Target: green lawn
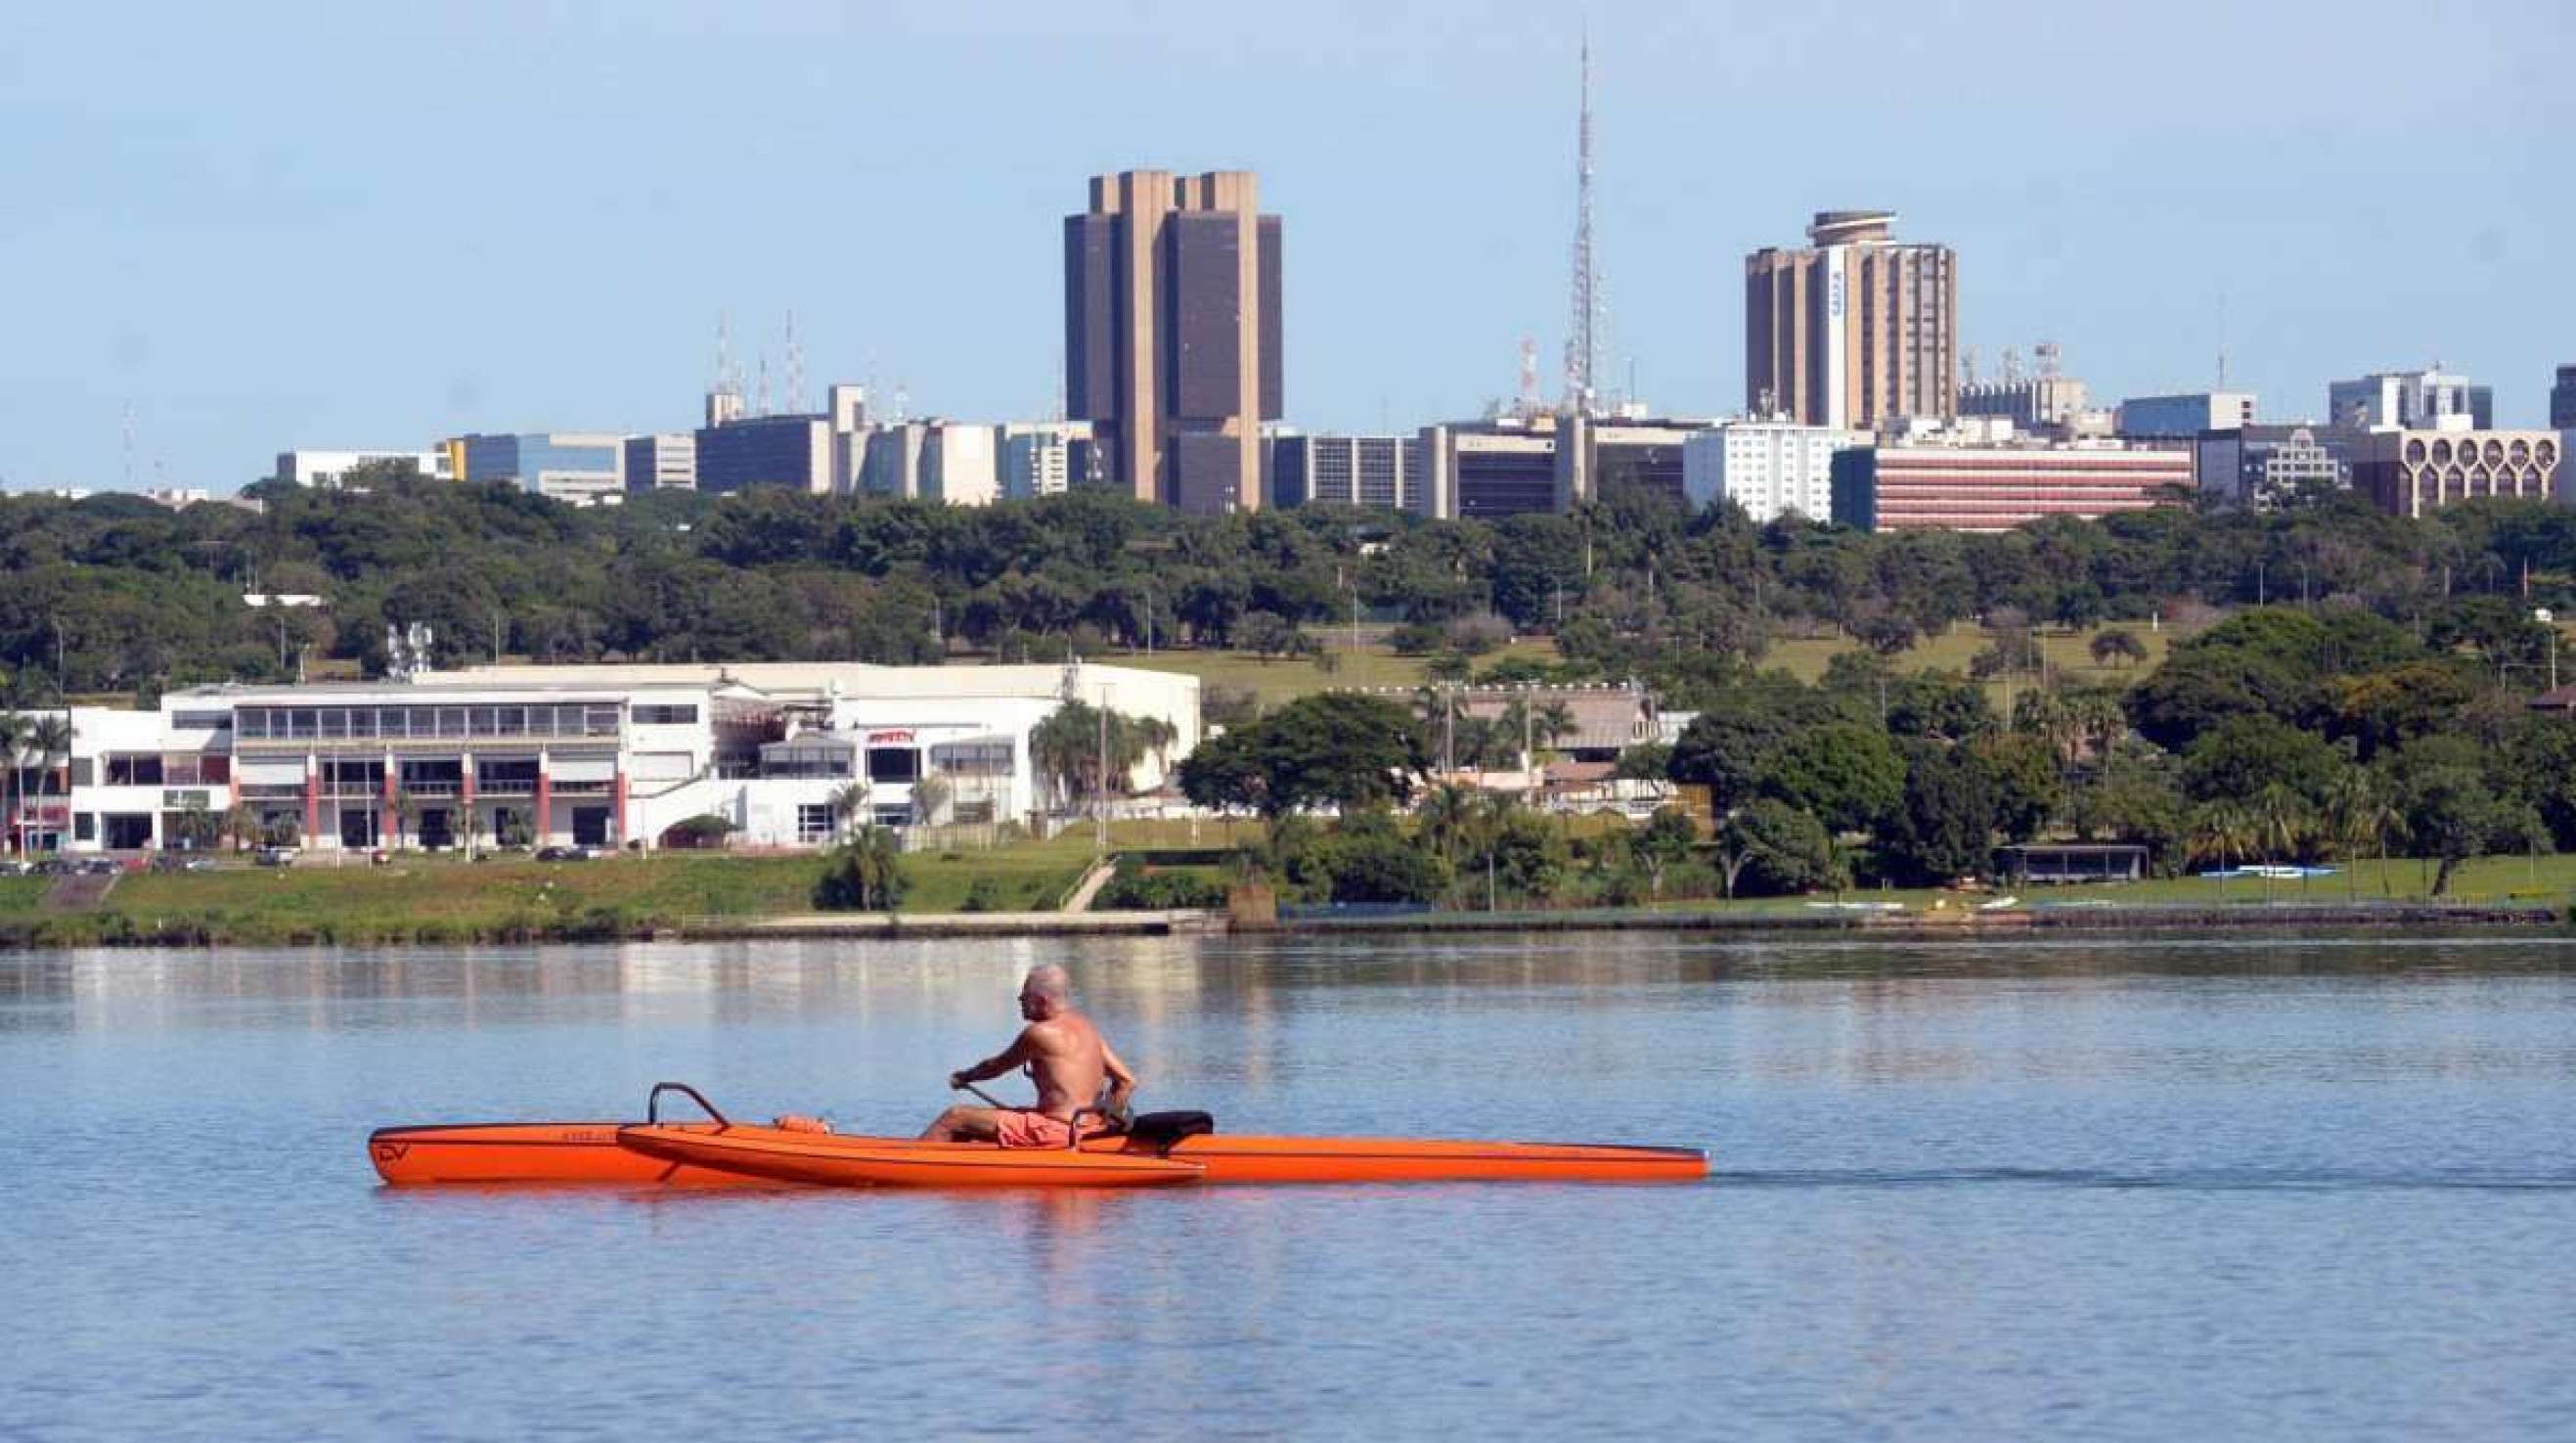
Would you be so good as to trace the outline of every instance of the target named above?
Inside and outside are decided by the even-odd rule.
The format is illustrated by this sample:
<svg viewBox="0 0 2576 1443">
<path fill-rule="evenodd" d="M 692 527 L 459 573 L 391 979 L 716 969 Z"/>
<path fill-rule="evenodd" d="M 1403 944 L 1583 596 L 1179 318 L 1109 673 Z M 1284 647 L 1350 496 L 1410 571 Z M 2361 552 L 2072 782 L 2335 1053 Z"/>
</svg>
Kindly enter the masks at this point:
<svg viewBox="0 0 2576 1443">
<path fill-rule="evenodd" d="M 1265 708 L 1317 691 L 1360 688 L 1414 688 L 1428 681 L 1428 657 L 1402 656 L 1373 643 L 1355 652 L 1349 649 L 1347 635 L 1338 639 L 1318 633 L 1327 648 L 1330 669 L 1315 658 L 1266 660 L 1240 651 L 1188 650 L 1109 655 L 1098 658 L 1103 664 L 1191 674 L 1207 682 L 1251 689 Z M 1529 639 L 1474 659 L 1479 671 L 1507 657 L 1522 657 L 1553 663 L 1558 659 L 1552 639 Z"/>
</svg>

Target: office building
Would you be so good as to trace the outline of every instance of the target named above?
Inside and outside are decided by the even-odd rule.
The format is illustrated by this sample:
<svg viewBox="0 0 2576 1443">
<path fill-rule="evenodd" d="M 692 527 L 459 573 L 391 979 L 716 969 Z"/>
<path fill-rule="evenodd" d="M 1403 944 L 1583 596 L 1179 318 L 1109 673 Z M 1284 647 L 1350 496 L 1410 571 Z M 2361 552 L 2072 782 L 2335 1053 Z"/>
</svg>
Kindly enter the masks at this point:
<svg viewBox="0 0 2576 1443">
<path fill-rule="evenodd" d="M 1003 496 L 1018 499 L 1061 493 L 1088 476 L 1088 467 L 1093 457 L 1090 425 L 1082 422 L 1012 422 L 1001 426 L 999 467 Z"/>
<path fill-rule="evenodd" d="M 899 422 L 874 425 L 853 439 L 859 454 L 853 489 L 861 495 L 915 499 L 924 496 L 924 457 L 930 441 L 931 424 L 926 422 Z"/>
<path fill-rule="evenodd" d="M 2576 429 L 2576 365 L 2562 365 L 2557 368 L 2553 387 L 2550 393 L 2550 424 L 2553 429 L 2568 430 Z"/>
<path fill-rule="evenodd" d="M 362 465 L 385 463 L 412 466 L 423 479 L 457 480 L 450 449 L 444 446 L 423 450 L 347 450 L 299 449 L 278 453 L 272 478 L 308 487 L 337 487 L 348 472 Z"/>
<path fill-rule="evenodd" d="M 604 433 L 558 432 L 554 433 L 474 434 L 460 438 L 463 462 L 462 481 L 508 484 L 570 504 L 586 505 L 621 496 L 624 488 L 625 437 Z"/>
<path fill-rule="evenodd" d="M 2089 409 L 2089 389 L 2084 381 L 2070 377 L 2045 375 L 2029 378 L 1976 383 L 1960 387 L 1958 414 L 1964 416 L 1998 417 L 2011 421 L 2018 432 L 2029 433 L 2062 432 Z"/>
<path fill-rule="evenodd" d="M 1419 512 L 1426 508 L 1421 436 L 1288 435 L 1268 438 L 1266 488 L 1272 506 L 1324 505 Z"/>
<path fill-rule="evenodd" d="M 1207 514 L 1260 506 L 1261 423 L 1281 416 L 1282 229 L 1278 217 L 1259 214 L 1257 179 L 1250 171 L 1210 172 L 1194 177 L 1143 169 L 1092 178 L 1088 211 L 1065 218 L 1065 372 L 1070 413 L 1091 423 L 1108 475 L 1139 498 Z"/>
<path fill-rule="evenodd" d="M 199 687 L 170 691 L 152 711 L 74 707 L 72 754 L 30 793 L 10 790 L 8 832 L 31 851 L 130 852 L 175 845 L 190 817 L 241 810 L 311 853 L 564 844 L 647 849 L 680 843 L 679 824 L 710 815 L 726 820 L 737 843 L 760 847 L 823 846 L 846 824 L 833 810 L 834 793 L 864 778 L 871 822 L 891 826 L 1034 821 L 1085 802 L 1061 794 L 1034 763 L 1029 735 L 1070 698 L 1171 724 L 1174 744 L 1142 758 L 1128 780 L 1137 791 L 1158 787 L 1200 738 L 1199 681 L 1177 674 L 1083 664 L 903 669 L 840 662 L 482 668 L 366 683 Z M 947 781 L 930 815 L 914 787 L 925 775 Z"/>
<path fill-rule="evenodd" d="M 931 423 L 921 454 L 920 495 L 952 505 L 989 505 L 1001 495 L 997 428 L 992 425 L 944 421 Z"/>
<path fill-rule="evenodd" d="M 2366 431 L 2304 425 L 2250 425 L 2205 431 L 2194 442 L 2194 483 L 2202 493 L 2235 505 L 2265 508 L 2278 507 L 2304 494 L 2352 488 L 2354 460 Z"/>
<path fill-rule="evenodd" d="M 1766 248 L 1746 257 L 1746 411 L 1758 416 L 1782 415 L 1800 424 L 1846 429 L 1876 428 L 1912 416 L 1952 417 L 1957 414 L 1957 271 L 1955 253 L 1945 246 L 1892 240 L 1892 211 L 1818 212 L 1804 248 Z"/>
<path fill-rule="evenodd" d="M 2438 429 L 2490 429 L 2493 425 L 2491 388 L 2472 384 L 2468 377 L 2443 371 L 2437 366 L 2423 371 L 2374 373 L 2354 380 L 2330 382 L 2327 417 L 2329 424 L 2355 430 Z"/>
<path fill-rule="evenodd" d="M 1883 446 L 1839 451 L 1832 460 L 1832 520 L 1866 531 L 1937 530 L 2002 532 L 2048 517 L 2092 518 L 2164 504 L 2172 488 L 2189 489 L 2193 479 L 2193 456 L 2187 451 L 2098 445 L 2041 447 Z"/>
<path fill-rule="evenodd" d="M 1529 418 L 1508 417 L 1486 422 L 1435 425 L 1422 429 L 1418 451 L 1426 483 L 1422 498 L 1427 514 L 1437 519 L 1498 520 L 1518 513 L 1555 511 L 1558 497 L 1558 441 L 1552 416 Z"/>
<path fill-rule="evenodd" d="M 2353 487 L 2389 514 L 2414 519 L 2460 501 L 2497 497 L 2548 499 L 2553 495 L 2562 453 L 2562 438 L 2555 431 L 2466 429 L 2445 426 L 2439 429 L 2377 429 L 2364 436 L 2357 445 L 2353 465 Z"/>
<path fill-rule="evenodd" d="M 1689 438 L 1707 429 L 1709 421 L 1662 419 L 1640 416 L 1572 416 L 1560 422 L 1555 509 L 1564 512 L 1580 501 L 1596 499 L 1624 488 L 1645 488 L 1678 502 L 1686 500 L 1685 447 Z"/>
<path fill-rule="evenodd" d="M 1832 459 L 1837 451 L 1870 445 L 1870 432 L 1797 425 L 1783 421 L 1731 420 L 1690 436 L 1684 446 L 1684 483 L 1688 500 L 1696 509 L 1732 501 L 1758 524 L 1793 515 L 1822 523 L 1832 517 Z"/>
<path fill-rule="evenodd" d="M 2193 439 L 2205 432 L 2233 430 L 2253 425 L 2257 399 L 2252 393 L 2226 392 L 2204 392 L 2125 398 L 2117 409 L 2117 434 L 2124 439 Z"/>
<path fill-rule="evenodd" d="M 696 440 L 693 433 L 642 434 L 626 438 L 624 467 L 627 488 L 631 491 L 697 488 Z"/>
<path fill-rule="evenodd" d="M 835 491 L 837 450 L 830 417 L 811 413 L 747 416 L 719 425 L 699 428 L 694 434 L 697 489 L 708 494 L 726 494 L 761 487 L 776 487 L 818 495 Z"/>
</svg>

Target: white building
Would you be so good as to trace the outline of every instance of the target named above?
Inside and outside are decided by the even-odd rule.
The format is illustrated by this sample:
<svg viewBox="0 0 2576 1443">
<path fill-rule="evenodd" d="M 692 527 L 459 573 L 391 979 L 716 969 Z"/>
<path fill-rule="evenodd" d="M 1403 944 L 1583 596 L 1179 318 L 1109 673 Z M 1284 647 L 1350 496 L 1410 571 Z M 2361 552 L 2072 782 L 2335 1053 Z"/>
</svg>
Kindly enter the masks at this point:
<svg viewBox="0 0 2576 1443">
<path fill-rule="evenodd" d="M 2255 423 L 2257 397 L 2249 392 L 2203 392 L 2127 398 L 2118 406 L 2116 430 L 2119 436 L 2130 439 L 2192 439 L 2208 431 L 2240 430 Z"/>
<path fill-rule="evenodd" d="M 1776 421 L 1734 420 L 1688 437 L 1683 449 L 1685 495 L 1696 509 L 1724 499 L 1735 502 L 1759 525 L 1791 513 L 1818 522 L 1829 520 L 1832 512 L 1831 460 L 1837 451 L 1872 444 L 1870 433 Z"/>
<path fill-rule="evenodd" d="M 1076 443 L 1087 443 L 1093 435 L 1088 421 L 1005 423 L 1000 429 L 1000 478 L 1003 496 L 1018 499 L 1062 493 L 1077 479 L 1075 465 Z"/>
<path fill-rule="evenodd" d="M 991 425 L 944 421 L 932 423 L 921 456 L 920 495 L 954 505 L 989 505 L 1001 496 L 997 429 Z"/>
<path fill-rule="evenodd" d="M 624 465 L 626 487 L 631 491 L 697 488 L 697 441 L 693 432 L 636 435 L 626 439 Z"/>
<path fill-rule="evenodd" d="M 343 450 L 299 449 L 278 453 L 272 478 L 309 487 L 336 487 L 350 470 L 365 464 L 380 462 L 410 463 L 424 479 L 456 480 L 448 447 L 436 447 L 424 450 Z"/>
<path fill-rule="evenodd" d="M 2492 427 L 2491 389 L 2473 384 L 2467 376 L 2443 371 L 2438 365 L 2424 371 L 2375 373 L 2353 380 L 2332 382 L 2329 386 L 2328 425 L 2355 430 L 2483 430 Z"/>
<path fill-rule="evenodd" d="M 1031 733 L 1069 699 L 1167 723 L 1174 740 L 1131 775 L 1134 790 L 1157 788 L 1200 738 L 1198 680 L 1182 675 L 1089 664 L 950 668 L 783 663 L 710 666 L 499 667 L 359 684 L 198 687 L 169 693 L 154 712 L 75 707 L 70 759 L 49 784 L 13 791 L 9 832 L 34 851 L 137 851 L 172 845 L 197 818 L 243 809 L 264 828 L 314 851 L 566 844 L 655 849 L 691 818 L 720 817 L 747 846 L 818 846 L 838 830 L 835 797 L 862 781 L 868 818 L 886 824 L 1028 821 L 1087 800 L 1058 795 L 1031 755 Z M 932 816 L 916 786 L 928 775 L 944 781 Z"/>
</svg>

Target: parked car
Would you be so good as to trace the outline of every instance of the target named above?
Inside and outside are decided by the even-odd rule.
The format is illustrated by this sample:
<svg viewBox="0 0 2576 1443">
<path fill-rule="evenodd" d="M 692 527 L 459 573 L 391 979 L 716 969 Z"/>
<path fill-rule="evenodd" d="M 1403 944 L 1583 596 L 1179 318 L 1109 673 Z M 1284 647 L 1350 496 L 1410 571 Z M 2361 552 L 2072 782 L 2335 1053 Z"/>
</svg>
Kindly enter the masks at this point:
<svg viewBox="0 0 2576 1443">
<path fill-rule="evenodd" d="M 88 875 L 116 875 L 125 869 L 124 864 L 115 858 L 98 857 L 81 860 L 78 865 L 78 872 Z"/>
<path fill-rule="evenodd" d="M 19 876 L 29 874 L 32 864 L 14 859 L 0 859 L 0 876 Z"/>
<path fill-rule="evenodd" d="M 72 860 L 58 857 L 49 857 L 33 863 L 29 869 L 32 874 L 43 876 L 66 876 L 74 874 L 76 867 Z"/>
<path fill-rule="evenodd" d="M 590 846 L 576 845 L 550 845 L 538 850 L 535 855 L 537 860 L 556 862 L 594 860 L 600 855 L 599 849 Z"/>
<path fill-rule="evenodd" d="M 291 865 L 299 854 L 299 848 L 292 846 L 269 846 L 258 849 L 254 855 L 254 861 L 257 865 L 271 867 L 285 867 Z"/>
<path fill-rule="evenodd" d="M 156 873 L 180 873 L 208 871 L 213 868 L 212 860 L 203 856 L 167 852 L 154 856 L 149 869 Z"/>
</svg>

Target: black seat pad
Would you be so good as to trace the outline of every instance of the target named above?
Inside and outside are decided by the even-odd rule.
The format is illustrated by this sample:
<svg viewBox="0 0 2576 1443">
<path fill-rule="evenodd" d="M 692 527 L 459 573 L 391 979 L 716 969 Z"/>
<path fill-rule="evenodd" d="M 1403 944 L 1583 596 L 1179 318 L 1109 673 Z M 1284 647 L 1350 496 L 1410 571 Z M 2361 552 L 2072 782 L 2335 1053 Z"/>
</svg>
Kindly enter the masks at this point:
<svg viewBox="0 0 2576 1443">
<path fill-rule="evenodd" d="M 1127 1128 L 1128 1137 L 1165 1150 L 1189 1137 L 1212 1133 L 1216 1130 L 1212 1115 L 1202 1110 L 1152 1112 L 1136 1115 Z"/>
</svg>

